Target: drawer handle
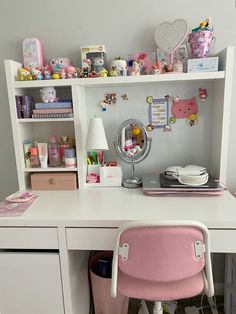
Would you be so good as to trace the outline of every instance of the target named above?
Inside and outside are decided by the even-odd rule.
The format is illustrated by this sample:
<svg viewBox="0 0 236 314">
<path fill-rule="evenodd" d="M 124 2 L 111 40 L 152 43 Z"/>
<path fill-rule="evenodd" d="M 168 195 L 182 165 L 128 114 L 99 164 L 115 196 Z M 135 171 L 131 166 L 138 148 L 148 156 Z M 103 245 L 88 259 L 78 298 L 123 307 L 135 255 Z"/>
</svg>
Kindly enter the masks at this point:
<svg viewBox="0 0 236 314">
<path fill-rule="evenodd" d="M 50 178 L 49 181 L 50 186 L 51 185 L 55 185 L 55 178 Z"/>
</svg>

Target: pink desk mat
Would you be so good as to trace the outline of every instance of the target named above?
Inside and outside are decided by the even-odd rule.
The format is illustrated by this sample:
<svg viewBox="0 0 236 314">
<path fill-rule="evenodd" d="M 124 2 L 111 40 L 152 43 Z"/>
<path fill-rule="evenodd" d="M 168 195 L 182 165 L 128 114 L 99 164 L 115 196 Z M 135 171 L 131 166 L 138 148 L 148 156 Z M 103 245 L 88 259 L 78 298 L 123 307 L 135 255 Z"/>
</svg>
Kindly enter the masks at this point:
<svg viewBox="0 0 236 314">
<path fill-rule="evenodd" d="M 27 202 L 19 203 L 15 203 L 9 202 L 5 200 L 1 202 L 0 203 L 0 217 L 18 217 L 24 214 L 27 209 L 40 197 L 37 195 L 35 195 L 32 199 Z"/>
</svg>

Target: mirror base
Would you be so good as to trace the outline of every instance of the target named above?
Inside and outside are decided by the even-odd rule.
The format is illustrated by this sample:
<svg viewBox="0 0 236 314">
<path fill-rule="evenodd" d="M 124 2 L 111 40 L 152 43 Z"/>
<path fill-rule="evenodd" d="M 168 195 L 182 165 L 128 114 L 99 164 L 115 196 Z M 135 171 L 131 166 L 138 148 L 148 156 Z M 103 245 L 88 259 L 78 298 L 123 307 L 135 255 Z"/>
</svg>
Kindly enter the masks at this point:
<svg viewBox="0 0 236 314">
<path fill-rule="evenodd" d="M 142 185 L 142 180 L 140 178 L 136 177 L 133 177 L 129 178 L 125 178 L 127 179 L 123 180 L 122 185 L 123 186 L 127 188 L 140 188 Z"/>
</svg>

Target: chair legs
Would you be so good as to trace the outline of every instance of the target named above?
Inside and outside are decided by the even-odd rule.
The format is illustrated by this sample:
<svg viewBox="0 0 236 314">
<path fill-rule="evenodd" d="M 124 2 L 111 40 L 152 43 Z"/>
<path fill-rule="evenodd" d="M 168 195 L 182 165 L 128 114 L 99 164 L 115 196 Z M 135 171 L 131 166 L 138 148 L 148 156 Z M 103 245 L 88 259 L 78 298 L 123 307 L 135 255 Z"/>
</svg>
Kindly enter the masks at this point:
<svg viewBox="0 0 236 314">
<path fill-rule="evenodd" d="M 163 310 L 161 302 L 154 302 L 153 313 L 154 314 L 163 314 Z M 145 301 L 143 299 L 141 302 L 141 307 L 138 313 L 139 314 L 150 314 L 146 305 Z"/>
<path fill-rule="evenodd" d="M 149 313 L 148 309 L 144 300 L 142 300 L 141 303 L 141 307 L 138 313 L 139 314 L 149 314 Z"/>
<path fill-rule="evenodd" d="M 163 314 L 163 310 L 161 302 L 157 301 L 159 302 L 156 302 L 154 303 L 153 314 Z"/>
</svg>

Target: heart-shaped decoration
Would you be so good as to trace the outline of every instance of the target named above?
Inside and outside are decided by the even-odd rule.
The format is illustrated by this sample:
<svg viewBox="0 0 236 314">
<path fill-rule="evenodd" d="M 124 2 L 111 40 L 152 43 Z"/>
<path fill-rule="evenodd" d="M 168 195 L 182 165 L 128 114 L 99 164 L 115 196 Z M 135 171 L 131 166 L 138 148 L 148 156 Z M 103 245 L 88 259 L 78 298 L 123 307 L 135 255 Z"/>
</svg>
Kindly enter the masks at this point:
<svg viewBox="0 0 236 314">
<path fill-rule="evenodd" d="M 154 39 L 157 46 L 159 48 L 169 54 L 175 50 L 182 44 L 186 37 L 188 32 L 188 26 L 186 21 L 182 19 L 178 19 L 171 23 L 169 22 L 164 22 L 158 25 L 157 29 L 155 30 Z"/>
</svg>

